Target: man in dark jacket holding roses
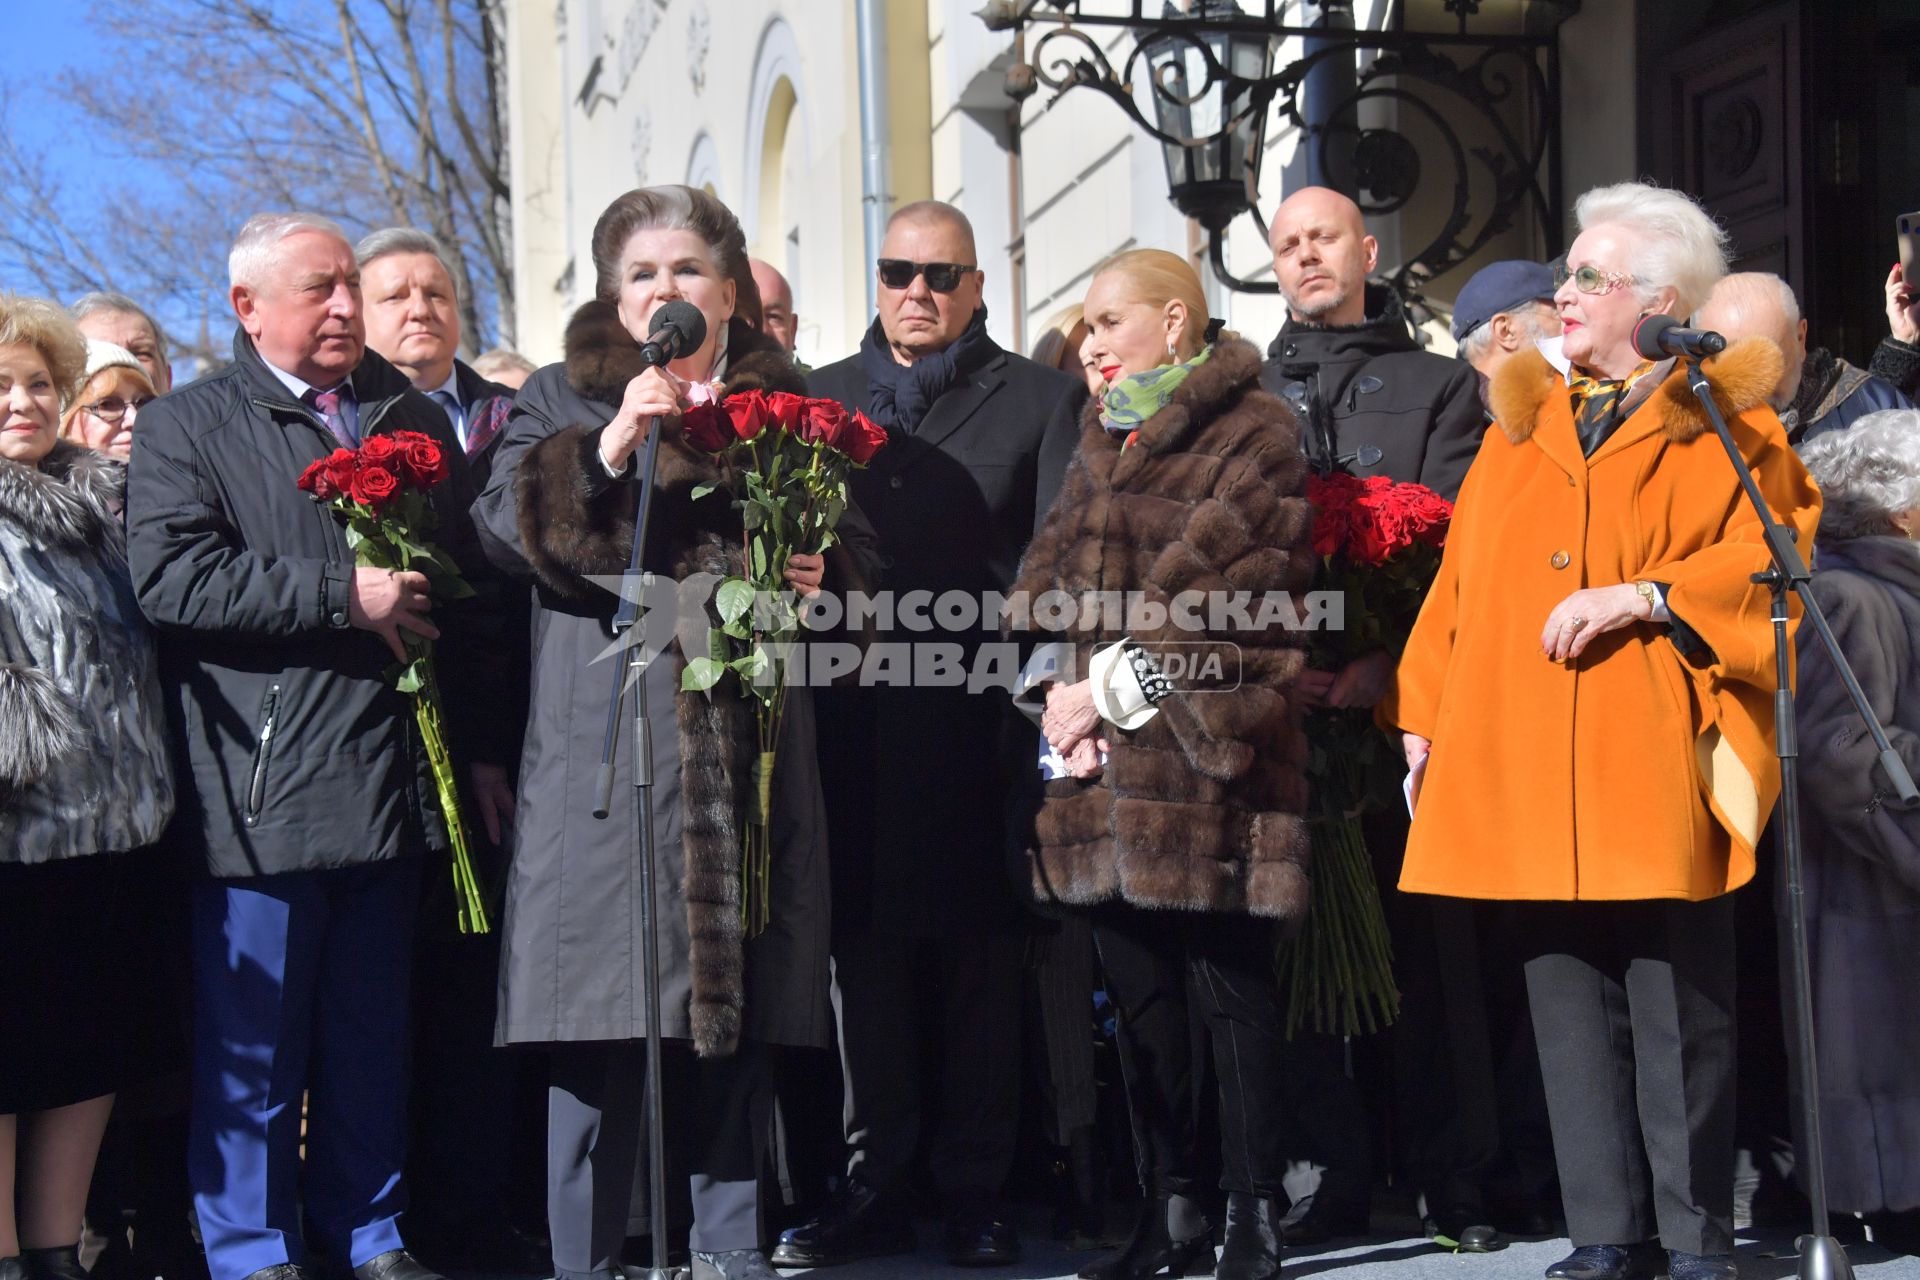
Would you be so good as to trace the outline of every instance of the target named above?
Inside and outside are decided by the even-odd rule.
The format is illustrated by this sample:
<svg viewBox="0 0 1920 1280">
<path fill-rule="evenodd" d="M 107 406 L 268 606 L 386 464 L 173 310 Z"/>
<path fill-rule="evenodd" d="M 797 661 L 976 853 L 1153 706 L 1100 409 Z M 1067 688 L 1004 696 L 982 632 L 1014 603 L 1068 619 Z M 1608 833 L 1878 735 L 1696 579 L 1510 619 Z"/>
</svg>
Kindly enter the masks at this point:
<svg viewBox="0 0 1920 1280">
<path fill-rule="evenodd" d="M 196 994 L 190 1177 L 213 1280 L 298 1280 L 307 1275 L 301 1212 L 318 1228 L 317 1249 L 361 1280 L 433 1280 L 405 1250 L 400 1234 L 410 939 L 427 849 L 445 850 L 446 831 L 408 697 L 391 688 L 386 669 L 404 655 L 402 631 L 436 640 L 450 735 L 495 761 L 472 692 L 489 683 L 490 606 L 434 611 L 424 576 L 358 566 L 338 517 L 295 487 L 303 470 L 334 450 L 403 430 L 428 434 L 450 458 L 459 450 L 443 414 L 364 343 L 358 265 L 339 227 L 312 214 L 269 214 L 249 220 L 230 253 L 231 300 L 240 322 L 231 367 L 165 398 L 144 413 L 128 491 L 129 562 L 143 611 L 160 631 L 160 654 L 182 794 L 175 834 L 202 853 L 207 877 L 193 888 L 192 944 Z M 430 534 L 474 580 L 483 568 L 465 511 L 473 494 L 462 469 L 430 491 L 439 526 Z M 307 1099 L 306 1174 L 300 1171 L 302 1096 Z"/>
</svg>

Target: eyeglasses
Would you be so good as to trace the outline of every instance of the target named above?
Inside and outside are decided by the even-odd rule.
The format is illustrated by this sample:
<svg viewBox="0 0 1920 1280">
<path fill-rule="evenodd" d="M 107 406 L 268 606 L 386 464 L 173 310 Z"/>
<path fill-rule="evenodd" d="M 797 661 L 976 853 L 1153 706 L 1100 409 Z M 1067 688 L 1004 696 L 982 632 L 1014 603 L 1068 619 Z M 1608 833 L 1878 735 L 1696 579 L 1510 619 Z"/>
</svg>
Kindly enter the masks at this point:
<svg viewBox="0 0 1920 1280">
<path fill-rule="evenodd" d="M 924 274 L 928 288 L 937 293 L 950 293 L 958 287 L 965 276 L 977 269 L 974 265 L 939 262 L 923 263 L 900 259 L 881 258 L 877 263 L 879 280 L 890 289 L 907 289 L 916 276 Z"/>
<path fill-rule="evenodd" d="M 83 407 L 86 411 L 109 425 L 118 426 L 122 422 L 129 410 L 142 410 L 156 398 L 151 396 L 143 397 L 130 401 L 117 396 L 110 396 Z"/>
<path fill-rule="evenodd" d="M 1605 295 L 1633 281 L 1630 274 L 1603 270 L 1589 264 L 1569 272 L 1564 262 L 1554 265 L 1554 282 L 1556 290 L 1563 287 L 1570 279 L 1580 293 L 1591 295 Z"/>
</svg>

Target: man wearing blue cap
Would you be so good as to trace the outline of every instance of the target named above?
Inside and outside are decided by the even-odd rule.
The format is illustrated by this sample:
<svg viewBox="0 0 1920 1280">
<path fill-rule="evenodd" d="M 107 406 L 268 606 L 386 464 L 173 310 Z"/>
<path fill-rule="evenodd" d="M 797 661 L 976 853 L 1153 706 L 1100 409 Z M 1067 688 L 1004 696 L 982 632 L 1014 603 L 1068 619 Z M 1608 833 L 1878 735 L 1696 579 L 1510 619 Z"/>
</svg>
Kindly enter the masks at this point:
<svg viewBox="0 0 1920 1280">
<path fill-rule="evenodd" d="M 1552 267 L 1528 260 L 1501 260 L 1481 269 L 1461 288 L 1455 303 L 1451 328 L 1459 357 L 1471 365 L 1480 376 L 1482 404 L 1488 404 L 1488 391 L 1493 375 L 1506 360 L 1542 340 L 1559 336 L 1562 326 L 1552 300 L 1555 290 Z"/>
</svg>

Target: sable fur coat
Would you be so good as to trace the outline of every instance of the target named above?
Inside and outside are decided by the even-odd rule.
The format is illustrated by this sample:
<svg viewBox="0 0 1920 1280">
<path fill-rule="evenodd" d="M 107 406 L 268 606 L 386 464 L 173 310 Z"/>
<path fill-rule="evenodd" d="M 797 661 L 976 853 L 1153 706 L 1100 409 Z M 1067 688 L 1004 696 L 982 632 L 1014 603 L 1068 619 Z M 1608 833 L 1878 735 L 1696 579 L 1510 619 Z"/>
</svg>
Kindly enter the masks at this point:
<svg viewBox="0 0 1920 1280">
<path fill-rule="evenodd" d="M 159 839 L 174 808 L 171 750 L 160 696 L 154 643 L 133 596 L 119 511 L 124 498 L 125 464 L 62 441 L 36 466 L 0 459 L 0 676 L 0 861 L 34 864 L 143 847 Z"/>
<path fill-rule="evenodd" d="M 1781 785 L 1773 753 L 1775 673 L 1767 589 L 1750 581 L 1768 562 L 1759 524 L 1682 369 L 1647 375 L 1648 394 L 1590 457 L 1582 453 L 1564 377 L 1538 352 L 1529 350 L 1503 365 L 1491 387 L 1496 416 L 1462 489 L 1441 566 L 1377 717 L 1381 725 L 1418 734 L 1433 743 L 1403 865 L 1402 890 L 1469 898 L 1552 900 L 1710 899 L 1740 887 L 1754 874 L 1754 847 Z M 1766 399 L 1781 373 L 1778 349 L 1764 339 L 1747 339 L 1705 364 L 1705 373 L 1748 468 L 1775 515 L 1811 547 L 1821 499 Z M 1699 642 L 1665 625 L 1637 622 L 1599 636 L 1573 663 L 1555 663 L 1541 653 L 1541 631 L 1552 609 L 1576 590 L 1641 581 L 1665 584 L 1669 611 Z"/>
<path fill-rule="evenodd" d="M 1103 775 L 1089 783 L 1067 778 L 1050 781 L 1036 824 L 1033 885 L 1042 899 L 1084 905 L 1117 898 L 1139 907 L 1242 913 L 1291 920 L 1304 914 L 1308 902 L 1307 745 L 1290 687 L 1304 664 L 1304 631 L 1233 624 L 1198 633 L 1183 629 L 1172 611 L 1158 627 L 1123 630 L 1124 618 L 1092 617 L 1082 608 L 1068 634 L 1036 638 L 1071 640 L 1080 676 L 1093 652 L 1128 636 L 1154 653 L 1163 645 L 1198 642 L 1227 659 L 1222 680 L 1185 681 L 1136 732 L 1102 727 L 1113 749 Z M 1183 593 L 1250 593 L 1255 608 L 1265 592 L 1304 592 L 1314 571 L 1305 465 L 1292 416 L 1280 401 L 1259 388 L 1260 356 L 1249 343 L 1222 340 L 1127 447 L 1101 423 L 1097 401 L 1084 412 L 1081 447 L 1048 520 L 1024 557 L 1016 593 L 1140 592 L 1144 600 L 1165 606 Z"/>
<path fill-rule="evenodd" d="M 645 1035 L 631 730 L 622 730 L 613 813 L 602 821 L 590 815 L 612 667 L 607 653 L 616 596 L 588 576 L 620 574 L 629 562 L 637 488 L 633 480 L 609 480 L 598 459 L 598 436 L 642 366 L 639 349 L 609 304 L 582 306 L 568 326 L 565 363 L 540 370 L 523 388 L 475 518 L 491 557 L 536 587 L 530 725 L 521 764 L 518 831 L 505 912 L 498 1037 L 502 1042 L 629 1039 Z M 691 1040 L 702 1055 L 729 1054 L 742 1036 L 773 1043 L 827 1043 L 828 878 L 810 702 L 802 688 L 789 695 L 776 773 L 772 924 L 750 943 L 743 938 L 740 903 L 741 818 L 757 735 L 752 707 L 729 683 L 708 695 L 678 691 L 684 644 L 706 644 L 703 627 L 676 638 L 646 675 L 654 754 L 653 809 L 666 1035 Z M 647 564 L 677 582 L 696 574 L 740 573 L 742 526 L 723 493 L 695 502 L 692 489 L 720 478 L 710 458 L 690 448 L 670 422 L 661 441 Z M 736 319 L 728 331 L 727 391 L 806 391 L 786 353 Z M 850 510 L 828 563 L 828 589 L 854 586 L 869 553 L 864 521 Z"/>
</svg>

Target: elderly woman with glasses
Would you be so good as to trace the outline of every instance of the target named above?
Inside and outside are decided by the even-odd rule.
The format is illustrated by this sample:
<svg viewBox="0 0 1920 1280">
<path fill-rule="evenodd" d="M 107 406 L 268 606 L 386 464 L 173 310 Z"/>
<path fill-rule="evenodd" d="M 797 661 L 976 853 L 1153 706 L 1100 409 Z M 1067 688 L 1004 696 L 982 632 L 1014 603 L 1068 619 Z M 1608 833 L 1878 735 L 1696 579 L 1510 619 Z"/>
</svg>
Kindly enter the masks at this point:
<svg viewBox="0 0 1920 1280">
<path fill-rule="evenodd" d="M 1754 875 L 1754 847 L 1779 790 L 1772 712 L 1776 676 L 1766 590 L 1750 580 L 1769 565 L 1759 522 L 1682 368 L 1636 354 L 1632 332 L 1645 315 L 1689 316 L 1725 270 L 1725 233 L 1684 194 L 1624 183 L 1586 193 L 1555 298 L 1565 336 L 1508 361 L 1491 384 L 1494 419 L 1462 490 L 1443 562 L 1378 718 L 1401 733 L 1418 788 L 1400 887 L 1414 893 L 1529 902 L 1527 977 L 1573 1254 L 1545 1272 L 1561 1280 L 1632 1280 L 1669 1271 L 1675 1280 L 1733 1278 L 1734 891 Z M 1749 471 L 1773 512 L 1809 545 L 1820 499 L 1767 402 L 1782 360 L 1772 343 L 1752 338 L 1707 363 L 1704 371 Z"/>
<path fill-rule="evenodd" d="M 1799 785 L 1806 832 L 1803 888 L 1812 956 L 1815 1033 L 1821 1046 L 1846 1046 L 1821 1058 L 1819 1076 L 1827 1188 L 1834 1209 L 1865 1214 L 1878 1243 L 1897 1251 L 1920 1254 L 1920 1163 L 1913 1156 L 1920 1127 L 1920 1020 L 1914 1016 L 1913 993 L 1920 988 L 1920 810 L 1900 805 L 1831 659 L 1810 629 L 1800 633 L 1797 711 L 1802 742 Z M 1804 444 L 1801 455 L 1824 497 L 1811 587 L 1862 687 L 1910 772 L 1920 773 L 1920 624 L 1920 410 L 1879 411 Z M 1797 1134 L 1797 1169 L 1808 1168 L 1804 1134 Z M 1796 1014 L 1790 1000 L 1783 1002 L 1789 1027 Z"/>
<path fill-rule="evenodd" d="M 130 458 L 134 428 L 140 410 L 157 397 L 148 373 L 135 355 L 119 345 L 87 338 L 85 380 L 63 414 L 60 433 L 63 439 L 122 461 Z"/>
</svg>

